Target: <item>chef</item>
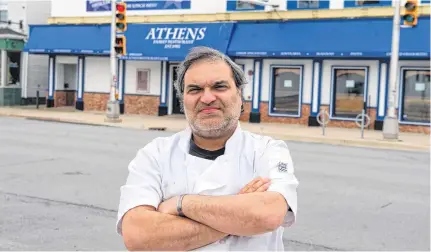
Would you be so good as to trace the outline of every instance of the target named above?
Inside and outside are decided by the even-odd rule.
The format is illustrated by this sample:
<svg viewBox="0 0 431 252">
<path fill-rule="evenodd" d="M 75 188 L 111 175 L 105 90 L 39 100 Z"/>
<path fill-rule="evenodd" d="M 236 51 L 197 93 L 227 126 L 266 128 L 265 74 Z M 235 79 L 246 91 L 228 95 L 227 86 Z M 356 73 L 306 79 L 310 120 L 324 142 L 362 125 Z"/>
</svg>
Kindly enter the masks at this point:
<svg viewBox="0 0 431 252">
<path fill-rule="evenodd" d="M 127 180 L 121 189 L 117 223 L 117 232 L 121 235 L 128 250 L 215 250 L 223 251 L 246 250 L 284 250 L 283 237 L 284 229 L 291 226 L 296 221 L 297 209 L 297 191 L 298 181 L 294 173 L 294 166 L 286 142 L 255 134 L 241 129 L 239 118 L 243 110 L 242 92 L 247 80 L 241 68 L 225 55 L 216 50 L 205 47 L 197 47 L 192 49 L 177 69 L 178 79 L 174 85 L 189 126 L 180 132 L 168 137 L 158 137 L 139 150 L 128 167 L 129 172 Z"/>
</svg>

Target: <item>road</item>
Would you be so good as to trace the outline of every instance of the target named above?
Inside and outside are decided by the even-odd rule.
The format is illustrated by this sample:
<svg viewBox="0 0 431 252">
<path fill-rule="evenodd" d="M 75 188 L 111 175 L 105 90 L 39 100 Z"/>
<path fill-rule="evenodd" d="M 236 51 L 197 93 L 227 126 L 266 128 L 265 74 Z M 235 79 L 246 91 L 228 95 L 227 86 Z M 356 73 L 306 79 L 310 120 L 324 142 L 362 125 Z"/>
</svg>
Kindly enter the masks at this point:
<svg viewBox="0 0 431 252">
<path fill-rule="evenodd" d="M 47 122 L 0 117 L 0 250 L 124 250 L 121 239 L 115 232 L 116 213 L 119 197 L 119 187 L 125 182 L 128 162 L 133 158 L 137 150 L 156 136 L 172 134 L 167 132 L 154 132 L 104 127 Z M 298 189 L 299 209 L 298 221 L 295 226 L 285 231 L 285 250 L 430 250 L 430 186 L 429 153 L 395 151 L 289 142 L 300 185 Z"/>
</svg>

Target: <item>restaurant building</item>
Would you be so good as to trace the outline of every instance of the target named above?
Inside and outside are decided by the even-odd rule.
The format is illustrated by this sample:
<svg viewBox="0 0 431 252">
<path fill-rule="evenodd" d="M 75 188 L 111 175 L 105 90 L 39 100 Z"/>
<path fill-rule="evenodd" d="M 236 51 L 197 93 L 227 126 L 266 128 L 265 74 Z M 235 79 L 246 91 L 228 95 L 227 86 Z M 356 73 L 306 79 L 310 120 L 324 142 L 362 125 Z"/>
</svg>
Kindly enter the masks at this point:
<svg viewBox="0 0 431 252">
<path fill-rule="evenodd" d="M 162 116 L 181 113 L 173 85 L 177 65 L 193 46 L 209 46 L 227 54 L 243 67 L 249 82 L 243 93 L 246 104 L 242 120 L 253 122 L 274 122 L 318 126 L 316 117 L 320 110 L 326 110 L 330 117 L 329 126 L 356 127 L 354 120 L 364 107 L 371 120 L 370 127 L 381 131 L 388 106 L 389 72 L 392 34 L 391 1 L 385 1 L 378 4 L 364 6 L 364 1 L 269 1 L 279 7 L 254 5 L 238 1 L 200 0 L 176 1 L 125 1 L 128 5 L 129 23 L 126 33 L 127 55 L 118 60 L 118 85 L 121 113 L 158 115 Z M 25 47 L 27 53 L 48 55 L 48 107 L 72 105 L 81 110 L 105 110 L 109 95 L 110 81 L 109 39 L 110 33 L 109 1 L 81 1 L 65 6 L 62 1 L 53 0 L 52 15 L 49 25 L 35 25 L 30 27 L 29 39 Z M 430 33 L 429 2 L 421 1 L 419 11 L 421 16 L 415 28 L 401 28 L 400 39 L 399 68 L 400 72 L 396 106 L 401 131 L 429 133 L 430 119 Z"/>
</svg>

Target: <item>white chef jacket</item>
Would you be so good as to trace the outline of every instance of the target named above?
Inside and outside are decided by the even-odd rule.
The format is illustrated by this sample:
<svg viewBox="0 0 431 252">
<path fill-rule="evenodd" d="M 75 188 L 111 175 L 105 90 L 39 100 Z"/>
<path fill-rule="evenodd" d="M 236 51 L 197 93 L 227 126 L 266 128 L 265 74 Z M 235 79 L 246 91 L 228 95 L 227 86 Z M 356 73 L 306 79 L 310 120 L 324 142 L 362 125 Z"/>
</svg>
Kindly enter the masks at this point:
<svg viewBox="0 0 431 252">
<path fill-rule="evenodd" d="M 117 222 L 117 233 L 122 235 L 121 226 L 123 216 L 128 210 L 141 205 L 149 205 L 157 208 L 160 203 L 172 197 L 183 194 L 218 195 L 235 195 L 247 184 L 253 179 L 259 176 L 270 178 L 272 182 L 267 191 L 273 191 L 281 193 L 288 203 L 291 209 L 286 215 L 282 226 L 272 232 L 247 237 L 231 235 L 221 240 L 200 248 L 197 250 L 284 250 L 282 236 L 285 227 L 289 227 L 295 222 L 297 213 L 297 191 L 298 181 L 295 176 L 293 163 L 286 142 L 242 130 L 238 122 L 238 127 L 225 146 L 225 153 L 214 160 L 203 159 L 189 154 L 189 144 L 191 136 L 190 127 L 169 137 L 158 137 L 137 152 L 136 156 L 129 165 L 129 175 L 125 185 L 121 187 L 121 194 Z"/>
</svg>

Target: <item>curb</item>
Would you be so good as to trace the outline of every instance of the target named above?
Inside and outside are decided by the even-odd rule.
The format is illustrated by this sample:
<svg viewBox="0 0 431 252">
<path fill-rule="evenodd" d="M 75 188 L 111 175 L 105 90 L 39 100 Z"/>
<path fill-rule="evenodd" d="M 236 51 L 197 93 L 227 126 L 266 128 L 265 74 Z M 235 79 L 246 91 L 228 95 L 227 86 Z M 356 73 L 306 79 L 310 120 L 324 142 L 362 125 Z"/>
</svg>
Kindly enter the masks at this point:
<svg viewBox="0 0 431 252">
<path fill-rule="evenodd" d="M 383 149 L 395 150 L 428 152 L 431 148 L 429 146 L 409 144 L 401 142 L 378 140 L 352 139 L 341 139 L 305 136 L 273 134 L 269 132 L 259 132 L 259 134 L 263 134 L 270 137 L 286 141 L 291 141 L 307 143 L 328 144 L 332 145 L 356 147 L 368 148 Z M 164 128 L 163 132 L 177 132 L 182 130 L 183 128 L 176 127 L 156 126 L 152 126 L 149 128 L 144 126 L 140 127 L 132 127 L 119 123 L 111 123 L 91 122 L 84 120 L 66 119 L 53 117 L 35 116 L 24 115 L 4 113 L 0 112 L 0 116 L 22 118 L 32 120 L 64 123 L 92 126 L 101 126 L 119 128 L 153 130 L 150 128 Z"/>
<path fill-rule="evenodd" d="M 393 142 L 382 140 L 372 140 L 350 139 L 342 139 L 326 138 L 316 137 L 298 136 L 280 135 L 270 134 L 264 134 L 278 139 L 288 141 L 305 142 L 321 144 L 328 144 L 333 145 L 355 147 L 364 148 L 385 149 L 392 150 L 411 151 L 415 151 L 428 152 L 430 149 L 430 147 L 422 145 L 416 145 L 408 144 L 400 142 Z"/>
<path fill-rule="evenodd" d="M 0 114 L 0 116 L 5 116 L 10 117 L 21 118 L 29 120 L 42 121 L 53 122 L 62 123 L 75 124 L 80 125 L 95 126 L 99 126 L 114 127 L 114 126 L 106 124 L 88 122 L 88 121 L 75 120 L 71 119 L 66 119 L 49 117 L 33 116 L 22 115 L 10 114 Z"/>
</svg>

